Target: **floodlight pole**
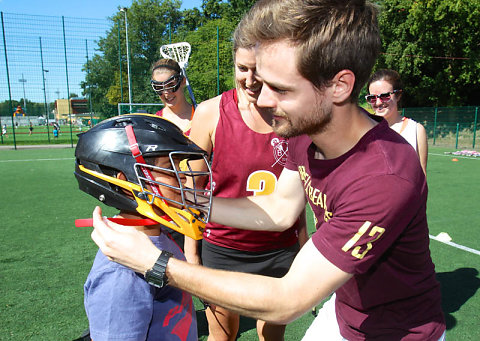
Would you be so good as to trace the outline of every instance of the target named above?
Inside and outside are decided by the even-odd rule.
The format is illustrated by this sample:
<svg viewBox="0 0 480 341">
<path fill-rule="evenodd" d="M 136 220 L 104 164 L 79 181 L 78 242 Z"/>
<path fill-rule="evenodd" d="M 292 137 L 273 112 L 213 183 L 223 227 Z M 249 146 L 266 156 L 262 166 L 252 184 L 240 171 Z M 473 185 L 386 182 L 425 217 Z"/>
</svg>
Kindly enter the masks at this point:
<svg viewBox="0 0 480 341">
<path fill-rule="evenodd" d="M 24 74 L 22 72 L 22 78 L 18 80 L 20 81 L 18 82 L 21 82 L 23 87 L 23 91 L 24 97 L 23 96 L 24 107 L 25 113 L 28 113 L 26 103 L 25 87 L 25 83 L 28 81 L 24 78 Z"/>
<path fill-rule="evenodd" d="M 119 10 L 124 13 L 125 19 L 126 40 L 127 60 L 127 73 L 128 77 L 129 101 L 130 104 L 132 103 L 132 88 L 131 84 L 130 67 L 129 47 L 128 32 L 127 7 L 124 7 Z M 132 111 L 132 106 L 130 105 L 130 114 Z"/>
</svg>

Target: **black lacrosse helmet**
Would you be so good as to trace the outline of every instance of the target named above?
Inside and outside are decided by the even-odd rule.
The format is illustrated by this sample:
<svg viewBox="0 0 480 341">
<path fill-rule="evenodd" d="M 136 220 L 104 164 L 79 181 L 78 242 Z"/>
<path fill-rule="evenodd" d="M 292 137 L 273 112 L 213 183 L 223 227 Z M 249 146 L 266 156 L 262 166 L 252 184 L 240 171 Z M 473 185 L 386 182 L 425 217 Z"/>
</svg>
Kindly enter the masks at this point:
<svg viewBox="0 0 480 341">
<path fill-rule="evenodd" d="M 194 189 L 199 177 L 212 177 L 207 158 L 207 153 L 187 138 L 175 124 L 161 117 L 149 114 L 126 114 L 105 120 L 84 133 L 80 134 L 75 153 L 76 162 L 75 173 L 80 189 L 96 198 L 105 204 L 127 212 L 137 212 L 164 225 L 199 240 L 203 229 L 209 217 L 211 205 L 211 191 Z M 148 175 L 150 171 L 161 171 L 177 178 L 177 186 L 156 181 Z M 145 159 L 155 158 L 160 156 L 169 156 L 171 166 L 167 168 L 158 167 L 146 163 Z M 193 160 L 204 160 L 207 171 L 203 172 L 193 171 L 189 163 Z M 182 197 L 178 201 L 162 195 L 162 188 L 174 189 Z M 181 178 L 190 177 L 194 186 L 190 188 L 185 187 Z M 155 206 L 163 211 L 169 218 L 156 214 Z M 120 171 L 125 175 L 126 181 L 115 177 Z"/>
</svg>

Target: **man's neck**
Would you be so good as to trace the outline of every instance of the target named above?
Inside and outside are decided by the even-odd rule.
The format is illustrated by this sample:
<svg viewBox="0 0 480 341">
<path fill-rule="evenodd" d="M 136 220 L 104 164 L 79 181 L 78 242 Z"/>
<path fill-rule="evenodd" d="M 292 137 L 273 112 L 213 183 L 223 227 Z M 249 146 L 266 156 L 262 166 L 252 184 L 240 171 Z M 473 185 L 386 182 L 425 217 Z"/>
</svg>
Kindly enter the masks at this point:
<svg viewBox="0 0 480 341">
<path fill-rule="evenodd" d="M 364 135 L 378 123 L 371 119 L 366 112 L 355 104 L 345 104 L 345 105 L 334 107 L 333 117 L 327 128 L 323 131 L 317 134 L 310 135 L 310 137 L 317 148 L 316 158 L 321 159 L 334 159 L 346 153 L 355 146 Z"/>
</svg>

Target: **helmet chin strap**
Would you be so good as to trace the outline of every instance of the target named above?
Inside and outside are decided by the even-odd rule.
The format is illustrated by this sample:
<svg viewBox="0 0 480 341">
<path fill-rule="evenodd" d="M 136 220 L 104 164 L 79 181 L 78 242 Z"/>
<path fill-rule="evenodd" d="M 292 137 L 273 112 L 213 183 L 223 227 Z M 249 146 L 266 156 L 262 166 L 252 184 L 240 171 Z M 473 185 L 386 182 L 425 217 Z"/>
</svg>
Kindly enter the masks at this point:
<svg viewBox="0 0 480 341">
<path fill-rule="evenodd" d="M 156 221 L 148 218 L 140 219 L 123 218 L 109 217 L 111 218 L 106 218 L 110 221 L 116 223 L 120 225 L 129 226 L 148 226 L 156 225 L 160 224 Z M 92 227 L 93 225 L 93 219 L 91 218 L 87 218 L 83 219 L 76 219 L 75 222 L 75 227 Z"/>
</svg>

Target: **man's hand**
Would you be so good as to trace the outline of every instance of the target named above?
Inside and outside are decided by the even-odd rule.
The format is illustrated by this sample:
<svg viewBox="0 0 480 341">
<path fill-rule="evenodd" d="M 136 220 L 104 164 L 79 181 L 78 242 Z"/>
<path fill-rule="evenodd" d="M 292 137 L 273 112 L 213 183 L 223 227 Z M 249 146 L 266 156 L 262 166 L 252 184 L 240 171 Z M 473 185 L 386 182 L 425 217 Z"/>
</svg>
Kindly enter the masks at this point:
<svg viewBox="0 0 480 341">
<path fill-rule="evenodd" d="M 91 235 L 93 240 L 107 257 L 111 260 L 128 267 L 137 272 L 144 274 L 147 270 L 151 269 L 161 253 L 161 252 L 150 240 L 148 236 L 132 227 L 119 225 L 101 217 L 101 208 L 97 206 L 93 212 L 93 223 L 94 229 Z"/>
</svg>

